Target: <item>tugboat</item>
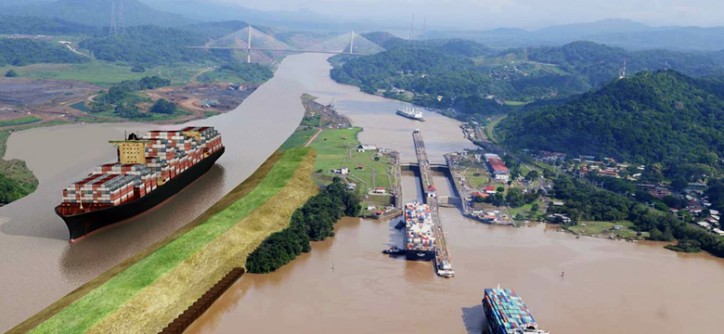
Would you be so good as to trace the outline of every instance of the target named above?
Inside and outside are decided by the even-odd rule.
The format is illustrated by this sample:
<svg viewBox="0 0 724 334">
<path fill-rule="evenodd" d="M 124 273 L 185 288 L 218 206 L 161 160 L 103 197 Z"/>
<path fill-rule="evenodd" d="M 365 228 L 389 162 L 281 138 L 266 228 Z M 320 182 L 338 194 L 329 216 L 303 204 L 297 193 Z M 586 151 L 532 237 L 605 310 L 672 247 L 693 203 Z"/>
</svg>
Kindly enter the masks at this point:
<svg viewBox="0 0 724 334">
<path fill-rule="evenodd" d="M 405 250 L 401 249 L 396 246 L 392 246 L 391 248 L 383 250 L 382 253 L 390 255 L 401 255 L 405 254 Z"/>
</svg>

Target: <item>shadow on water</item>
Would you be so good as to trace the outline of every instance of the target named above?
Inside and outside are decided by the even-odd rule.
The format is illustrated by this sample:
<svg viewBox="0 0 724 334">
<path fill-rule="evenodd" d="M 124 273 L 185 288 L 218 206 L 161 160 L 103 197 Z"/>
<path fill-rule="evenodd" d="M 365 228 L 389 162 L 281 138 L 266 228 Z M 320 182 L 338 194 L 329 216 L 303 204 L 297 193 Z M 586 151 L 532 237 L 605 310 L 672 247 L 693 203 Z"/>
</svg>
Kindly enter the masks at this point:
<svg viewBox="0 0 724 334">
<path fill-rule="evenodd" d="M 484 311 L 482 305 L 478 305 L 470 307 L 463 307 L 461 310 L 461 317 L 466 329 L 467 334 L 480 334 L 484 333 L 485 322 Z"/>
</svg>

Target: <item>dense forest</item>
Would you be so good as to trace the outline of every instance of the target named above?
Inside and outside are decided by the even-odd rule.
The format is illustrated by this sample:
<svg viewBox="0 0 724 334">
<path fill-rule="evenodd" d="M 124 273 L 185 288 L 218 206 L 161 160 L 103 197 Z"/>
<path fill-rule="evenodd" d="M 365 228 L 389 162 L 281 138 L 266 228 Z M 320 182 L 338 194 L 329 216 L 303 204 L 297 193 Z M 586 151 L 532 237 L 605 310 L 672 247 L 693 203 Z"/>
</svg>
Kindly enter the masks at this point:
<svg viewBox="0 0 724 334">
<path fill-rule="evenodd" d="M 575 98 L 561 106 L 532 107 L 513 113 L 499 124 L 497 132 L 506 144 L 515 148 L 530 148 L 601 157 L 613 157 L 621 161 L 648 163 L 663 163 L 663 172 L 669 176 L 684 176 L 692 181 L 718 172 L 724 152 L 724 90 L 706 81 L 691 78 L 672 71 L 644 72 L 633 77 L 615 81 L 601 89 Z"/>
<path fill-rule="evenodd" d="M 258 64 L 250 63 L 227 63 L 212 71 L 204 73 L 198 77 L 198 81 L 205 82 L 218 81 L 222 79 L 226 81 L 239 82 L 244 82 L 260 84 L 272 78 L 273 74 L 272 70 L 269 67 Z"/>
<path fill-rule="evenodd" d="M 596 187 L 586 180 L 577 179 L 562 175 L 555 179 L 554 197 L 565 201 L 564 207 L 550 206 L 547 213 L 560 213 L 569 216 L 574 224 L 578 221 L 607 221 L 628 220 L 633 222 L 637 231 L 649 233 L 649 240 L 666 241 L 678 240 L 678 244 L 669 248 L 679 251 L 693 251 L 704 250 L 718 257 L 724 257 L 724 238 L 687 223 L 681 221 L 665 211 L 660 211 L 649 207 L 648 203 L 632 200 L 635 198 Z"/>
<path fill-rule="evenodd" d="M 91 112 L 95 113 L 106 112 L 111 112 L 117 116 L 130 119 L 137 119 L 149 117 L 149 115 L 140 111 L 137 104 L 148 99 L 141 96 L 136 92 L 163 87 L 170 85 L 170 80 L 154 76 L 152 77 L 145 77 L 137 81 L 130 80 L 124 81 L 109 88 L 109 90 L 96 96 L 90 106 Z M 171 114 L 176 111 L 176 105 L 161 99 L 154 104 L 150 111 L 154 113 L 167 114 Z"/>
<path fill-rule="evenodd" d="M 332 72 L 332 77 L 339 82 L 356 85 L 366 92 L 373 93 L 383 92 L 388 97 L 410 100 L 421 105 L 438 108 L 455 108 L 464 113 L 488 113 L 500 111 L 499 103 L 493 101 L 516 100 L 529 102 L 541 99 L 552 99 L 583 93 L 609 82 L 622 74 L 625 65 L 628 73 L 664 69 L 674 69 L 690 76 L 708 76 L 724 74 L 724 56 L 721 52 L 693 53 L 676 52 L 663 50 L 631 51 L 590 42 L 576 42 L 561 46 L 511 49 L 503 51 L 495 51 L 475 42 L 458 40 L 436 40 L 414 41 L 403 40 L 384 33 L 372 33 L 364 36 L 387 47 L 388 51 L 369 56 L 354 58 L 338 57 L 332 61 L 336 65 Z M 412 93 L 412 96 L 399 93 L 399 89 Z"/>
<path fill-rule="evenodd" d="M 75 54 L 61 44 L 43 40 L 21 39 L 12 39 L 0 38 L 0 66 L 10 65 L 19 66 L 41 63 L 80 63 L 87 62 L 88 58 Z"/>
<path fill-rule="evenodd" d="M 187 48 L 191 46 L 200 46 L 207 42 L 205 35 L 182 30 L 152 26 L 127 27 L 123 32 L 116 35 L 100 34 L 83 41 L 78 45 L 82 48 L 90 50 L 96 59 L 108 61 L 122 61 L 134 64 L 151 65 L 156 65 L 183 62 L 200 62 L 223 59 L 229 59 L 230 51 L 209 51 Z"/>
<path fill-rule="evenodd" d="M 246 267 L 248 272 L 257 273 L 266 273 L 274 271 L 292 260 L 303 252 L 311 251 L 310 241 L 319 241 L 334 235 L 333 229 L 336 222 L 343 216 L 358 216 L 360 209 L 360 199 L 353 193 L 348 191 L 346 186 L 339 178 L 335 178 L 332 183 L 327 186 L 317 195 L 309 199 L 303 207 L 296 210 L 292 216 L 290 226 L 283 230 L 273 234 L 268 238 L 247 258 Z"/>
</svg>

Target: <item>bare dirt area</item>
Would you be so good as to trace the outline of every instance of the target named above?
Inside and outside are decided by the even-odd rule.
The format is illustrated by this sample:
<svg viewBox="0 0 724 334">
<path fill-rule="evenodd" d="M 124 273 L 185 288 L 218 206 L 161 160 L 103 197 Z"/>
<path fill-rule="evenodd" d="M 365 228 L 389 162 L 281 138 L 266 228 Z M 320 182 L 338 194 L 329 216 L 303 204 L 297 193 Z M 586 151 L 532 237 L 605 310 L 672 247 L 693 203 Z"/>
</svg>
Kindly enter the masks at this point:
<svg viewBox="0 0 724 334">
<path fill-rule="evenodd" d="M 256 90 L 257 86 L 253 85 L 247 85 L 235 86 L 223 84 L 194 84 L 180 87 L 166 87 L 145 92 L 153 101 L 162 98 L 175 103 L 180 107 L 193 113 L 195 118 L 203 117 L 207 113 L 220 113 L 229 111 L 234 109 L 238 106 L 252 93 Z"/>
<path fill-rule="evenodd" d="M 102 88 L 86 83 L 71 81 L 47 80 L 36 80 L 20 78 L 0 78 L 0 122 L 11 122 L 4 125 L 12 125 L 12 120 L 35 118 L 39 119 L 35 123 L 52 121 L 71 120 L 76 116 L 83 114 L 81 111 L 71 108 L 71 105 L 85 100 L 95 92 Z"/>
</svg>

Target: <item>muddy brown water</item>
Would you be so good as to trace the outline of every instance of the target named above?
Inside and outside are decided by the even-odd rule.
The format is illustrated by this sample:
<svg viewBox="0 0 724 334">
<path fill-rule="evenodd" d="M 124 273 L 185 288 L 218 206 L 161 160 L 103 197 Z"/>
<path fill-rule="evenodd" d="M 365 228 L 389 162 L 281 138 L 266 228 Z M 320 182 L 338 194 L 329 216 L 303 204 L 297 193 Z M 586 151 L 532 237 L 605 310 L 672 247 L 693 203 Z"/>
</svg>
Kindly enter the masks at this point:
<svg viewBox="0 0 724 334">
<path fill-rule="evenodd" d="M 637 244 L 571 236 L 539 225 L 520 229 L 484 225 L 462 218 L 457 209 L 443 209 L 441 213 L 457 277 L 448 280 L 435 277 L 431 263 L 409 262 L 384 256 L 379 251 L 402 240 L 399 232 L 393 229 L 394 223 L 346 219 L 338 225 L 336 237 L 314 244 L 313 250 L 271 275 L 245 275 L 187 332 L 194 333 L 276 333 L 291 330 L 303 333 L 409 333 L 479 333 L 483 322 L 480 300 L 484 288 L 498 285 L 516 289 L 528 303 L 539 323 L 554 333 L 678 333 L 692 330 L 716 332 L 724 298 L 724 261 L 705 255 L 684 256 L 663 249 L 660 244 Z M 306 54 L 287 57 L 273 78 L 233 112 L 196 123 L 219 126 L 228 151 L 211 172 L 163 205 L 142 216 L 73 245 L 68 245 L 65 225 L 51 213 L 60 189 L 71 179 L 114 156 L 104 140 L 143 126 L 134 124 L 68 126 L 27 131 L 11 136 L 7 158 L 24 158 L 42 181 L 40 190 L 29 197 L 0 209 L 0 267 L 3 273 L 0 288 L 0 330 L 6 330 L 97 275 L 187 223 L 249 175 L 278 146 L 300 120 L 303 112 L 299 98 L 303 91 L 320 97 L 322 104 L 332 102 L 357 125 L 365 128 L 361 141 L 400 150 L 403 162 L 414 160 L 411 132 L 418 127 L 423 133 L 432 163 L 443 162 L 442 153 L 469 147 L 455 121 L 426 112 L 427 121 L 422 123 L 393 115 L 399 103 L 360 93 L 356 88 L 333 83 L 328 76 L 327 56 Z M 402 178 L 406 201 L 419 196 L 417 181 L 410 173 Z M 449 191 L 445 178 L 439 175 L 434 178 L 442 192 Z"/>
</svg>

